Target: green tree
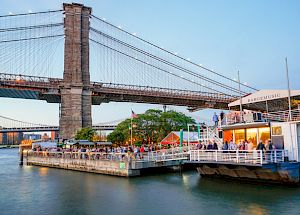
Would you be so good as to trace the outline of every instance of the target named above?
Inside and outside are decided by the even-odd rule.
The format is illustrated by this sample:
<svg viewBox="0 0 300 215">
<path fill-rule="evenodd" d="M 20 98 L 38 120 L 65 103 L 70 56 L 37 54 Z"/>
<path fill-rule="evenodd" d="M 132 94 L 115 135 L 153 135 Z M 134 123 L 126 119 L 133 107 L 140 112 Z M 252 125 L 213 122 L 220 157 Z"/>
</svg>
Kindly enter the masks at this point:
<svg viewBox="0 0 300 215">
<path fill-rule="evenodd" d="M 110 142 L 118 144 L 122 144 L 125 140 L 124 134 L 120 131 L 118 130 L 116 131 L 111 133 L 107 136 L 107 140 Z"/>
<path fill-rule="evenodd" d="M 179 112 L 173 111 L 162 112 L 161 110 L 149 109 L 143 114 L 139 114 L 137 118 L 132 119 L 133 129 L 133 135 L 134 143 L 149 143 L 154 142 L 156 143 L 161 141 L 166 135 L 172 131 L 178 131 L 182 128 L 186 130 L 187 128 L 187 124 L 191 124 L 195 123 L 194 119 L 184 114 Z M 124 142 L 130 143 L 130 139 L 131 119 L 126 119 L 117 126 L 116 129 L 108 136 L 111 136 L 111 142 L 118 143 L 126 143 Z M 117 138 L 123 134 L 122 138 Z M 120 140 L 124 137 L 123 141 Z"/>
<path fill-rule="evenodd" d="M 86 127 L 84 128 L 82 128 L 78 131 L 77 132 L 75 136 L 75 139 L 78 140 L 86 140 L 93 141 L 93 138 L 96 133 L 92 128 Z"/>
</svg>

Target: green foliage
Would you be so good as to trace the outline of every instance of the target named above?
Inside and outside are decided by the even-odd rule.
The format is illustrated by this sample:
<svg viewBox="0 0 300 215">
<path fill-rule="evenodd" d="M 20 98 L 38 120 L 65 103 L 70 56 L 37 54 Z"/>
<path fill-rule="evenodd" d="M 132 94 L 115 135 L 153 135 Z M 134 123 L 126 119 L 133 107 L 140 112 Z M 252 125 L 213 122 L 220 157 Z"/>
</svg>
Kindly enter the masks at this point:
<svg viewBox="0 0 300 215">
<path fill-rule="evenodd" d="M 118 144 L 122 144 L 125 140 L 124 134 L 121 131 L 117 130 L 114 132 L 110 133 L 107 137 L 107 141 Z"/>
<path fill-rule="evenodd" d="M 194 119 L 191 118 L 182 113 L 174 111 L 170 111 L 164 112 L 160 110 L 150 109 L 143 114 L 139 114 L 137 118 L 132 119 L 133 125 L 133 142 L 137 144 L 150 143 L 156 143 L 161 141 L 166 135 L 172 131 L 178 131 L 182 128 L 186 130 L 189 123 L 195 123 Z M 129 118 L 120 123 L 114 131 L 108 136 L 108 140 L 114 143 L 119 143 L 117 144 L 126 143 L 130 143 L 130 133 L 131 119 Z"/>
<path fill-rule="evenodd" d="M 93 141 L 93 138 L 96 133 L 92 128 L 86 127 L 84 128 L 83 128 L 78 131 L 77 132 L 75 136 L 75 139 L 78 140 L 86 140 Z"/>
</svg>

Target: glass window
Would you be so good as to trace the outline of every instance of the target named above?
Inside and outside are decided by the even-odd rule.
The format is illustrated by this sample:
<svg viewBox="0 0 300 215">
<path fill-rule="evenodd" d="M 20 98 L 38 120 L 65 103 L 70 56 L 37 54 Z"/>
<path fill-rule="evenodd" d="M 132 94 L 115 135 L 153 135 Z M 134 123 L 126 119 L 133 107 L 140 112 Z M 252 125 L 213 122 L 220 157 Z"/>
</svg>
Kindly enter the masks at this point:
<svg viewBox="0 0 300 215">
<path fill-rule="evenodd" d="M 249 128 L 247 129 L 246 130 L 246 138 L 249 143 L 252 142 L 254 147 L 256 147 L 257 143 L 257 137 L 258 129 L 256 128 Z"/>
<path fill-rule="evenodd" d="M 281 126 L 273 126 L 272 129 L 272 135 L 282 135 L 282 130 Z"/>
<path fill-rule="evenodd" d="M 270 127 L 266 127 L 262 128 L 259 128 L 259 141 L 260 139 L 263 143 L 267 140 L 270 139 Z"/>
<path fill-rule="evenodd" d="M 236 129 L 238 130 L 234 130 L 235 138 L 235 143 L 239 143 L 240 141 L 244 141 L 245 139 L 245 129 Z"/>
<path fill-rule="evenodd" d="M 223 136 L 223 141 L 226 142 L 227 140 L 228 144 L 232 139 L 233 141 L 233 131 L 231 130 L 225 130 L 223 134 L 224 138 Z"/>
</svg>

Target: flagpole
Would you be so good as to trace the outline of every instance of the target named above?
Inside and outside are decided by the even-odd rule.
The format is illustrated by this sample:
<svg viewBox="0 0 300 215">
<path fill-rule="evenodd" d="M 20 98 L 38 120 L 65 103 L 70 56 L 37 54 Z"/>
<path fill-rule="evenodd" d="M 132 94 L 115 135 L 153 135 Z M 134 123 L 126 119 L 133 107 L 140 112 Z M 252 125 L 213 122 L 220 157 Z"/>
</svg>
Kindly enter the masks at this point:
<svg viewBox="0 0 300 215">
<path fill-rule="evenodd" d="M 288 114 L 289 112 L 288 117 L 288 121 L 291 121 L 292 120 L 291 109 L 291 102 L 290 87 L 289 78 L 288 67 L 288 63 L 287 58 L 285 58 L 286 70 L 287 85 L 288 91 L 288 106 L 289 110 Z"/>
<path fill-rule="evenodd" d="M 240 112 L 241 122 L 244 122 L 243 115 L 242 100 L 241 89 L 240 76 L 239 69 L 238 72 L 238 85 L 239 83 L 238 87 L 240 100 Z"/>
<path fill-rule="evenodd" d="M 133 131 L 132 123 L 133 119 L 132 121 L 132 115 L 131 118 L 131 146 L 132 144 L 132 140 L 133 132 L 132 129 Z"/>
</svg>

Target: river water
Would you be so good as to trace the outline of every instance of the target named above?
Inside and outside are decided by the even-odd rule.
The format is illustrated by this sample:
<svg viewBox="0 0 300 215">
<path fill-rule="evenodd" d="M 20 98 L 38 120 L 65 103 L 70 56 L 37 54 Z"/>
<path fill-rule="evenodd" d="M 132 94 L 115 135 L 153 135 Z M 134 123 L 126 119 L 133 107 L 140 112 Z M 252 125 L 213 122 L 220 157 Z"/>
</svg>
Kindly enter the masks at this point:
<svg viewBox="0 0 300 215">
<path fill-rule="evenodd" d="M 125 178 L 86 173 L 49 168 L 18 165 L 18 154 L 16 149 L 0 149 L 0 215 L 21 214 L 40 215 L 49 214 L 60 215 L 91 214 L 142 215 L 177 214 L 184 215 L 201 214 L 205 215 L 212 214 L 249 214 L 253 215 L 266 214 L 300 214 L 300 187 L 291 187 L 258 185 L 233 181 L 214 180 L 200 177 L 196 172 L 175 173 L 131 178 Z"/>
</svg>

